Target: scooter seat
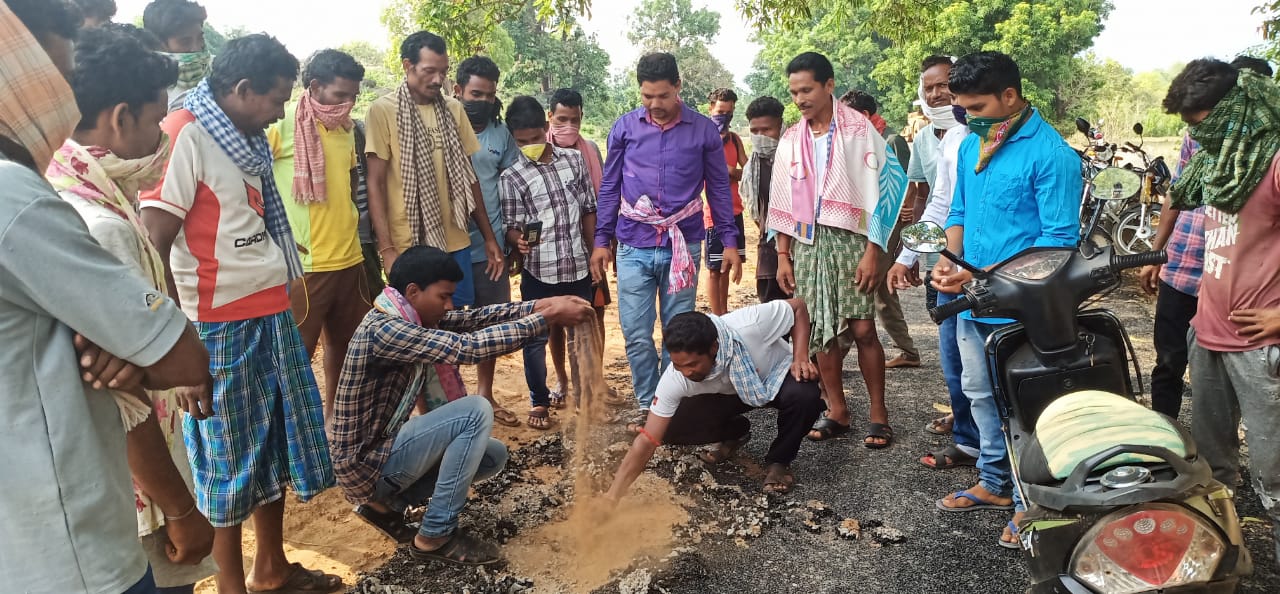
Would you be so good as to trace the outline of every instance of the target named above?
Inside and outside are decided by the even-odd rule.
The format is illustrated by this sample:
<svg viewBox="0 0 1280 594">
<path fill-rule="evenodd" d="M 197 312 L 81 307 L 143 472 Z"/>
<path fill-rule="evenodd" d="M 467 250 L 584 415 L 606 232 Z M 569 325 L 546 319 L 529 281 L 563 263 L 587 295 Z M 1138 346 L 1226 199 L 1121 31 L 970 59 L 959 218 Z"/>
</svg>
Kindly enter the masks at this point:
<svg viewBox="0 0 1280 594">
<path fill-rule="evenodd" d="M 1184 458 L 1195 456 L 1193 443 L 1181 426 L 1167 417 L 1120 395 L 1099 391 L 1081 391 L 1064 396 L 1049 404 L 1038 419 L 1032 439 L 1020 457 L 1019 470 L 1023 480 L 1035 484 L 1047 484 L 1065 480 L 1081 462 L 1116 445 L 1150 446 L 1164 448 Z M 1122 465 L 1158 462 L 1162 460 L 1147 455 L 1126 453 L 1115 456 L 1097 467 L 1104 468 Z"/>
</svg>

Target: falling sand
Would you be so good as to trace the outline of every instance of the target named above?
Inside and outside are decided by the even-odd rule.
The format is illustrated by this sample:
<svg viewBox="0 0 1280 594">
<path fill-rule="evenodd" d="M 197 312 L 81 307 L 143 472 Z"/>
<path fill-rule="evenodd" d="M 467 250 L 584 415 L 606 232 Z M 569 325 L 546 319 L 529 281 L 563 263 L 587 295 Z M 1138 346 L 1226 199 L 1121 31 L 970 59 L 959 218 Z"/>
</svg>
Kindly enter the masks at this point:
<svg viewBox="0 0 1280 594">
<path fill-rule="evenodd" d="M 590 459 L 607 447 L 602 431 L 596 430 L 606 413 L 603 399 L 609 389 L 604 378 L 598 329 L 589 324 L 574 329 L 569 340 L 572 377 L 578 395 L 570 464 L 575 496 L 565 519 L 551 522 L 515 538 L 504 547 L 513 570 L 534 580 L 534 593 L 566 592 L 587 593 L 608 582 L 613 572 L 625 569 L 643 557 L 659 559 L 670 553 L 673 541 L 673 528 L 687 521 L 688 516 L 668 482 L 651 475 L 641 475 L 626 498 L 615 508 L 599 494 Z"/>
</svg>

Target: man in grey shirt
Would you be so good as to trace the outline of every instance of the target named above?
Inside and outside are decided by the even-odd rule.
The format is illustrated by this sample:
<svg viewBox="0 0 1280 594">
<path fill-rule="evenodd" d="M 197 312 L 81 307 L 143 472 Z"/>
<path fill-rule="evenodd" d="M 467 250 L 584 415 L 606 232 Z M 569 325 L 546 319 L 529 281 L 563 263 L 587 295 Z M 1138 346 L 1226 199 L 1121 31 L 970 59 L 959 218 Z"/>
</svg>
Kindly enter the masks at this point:
<svg viewBox="0 0 1280 594">
<path fill-rule="evenodd" d="M 0 416 L 0 477 L 21 477 L 21 487 L 0 489 L 0 571 L 6 592 L 102 593 L 154 591 L 145 556 L 138 542 L 131 477 L 155 496 L 170 523 L 171 557 L 180 562 L 199 561 L 211 548 L 210 531 L 190 500 L 166 495 L 186 489 L 164 448 L 126 448 L 125 428 L 114 398 L 105 388 L 133 390 L 132 376 L 151 389 L 198 384 L 207 380 L 208 355 L 179 308 L 94 242 L 76 211 L 59 198 L 39 174 L 76 124 L 73 94 L 58 73 L 70 70 L 71 45 L 77 23 L 63 0 L 8 0 L 0 5 L 0 84 L 8 89 L 7 104 L 27 106 L 27 115 L 0 119 L 0 285 Z M 78 348 L 89 363 L 90 386 L 81 377 Z"/>
</svg>

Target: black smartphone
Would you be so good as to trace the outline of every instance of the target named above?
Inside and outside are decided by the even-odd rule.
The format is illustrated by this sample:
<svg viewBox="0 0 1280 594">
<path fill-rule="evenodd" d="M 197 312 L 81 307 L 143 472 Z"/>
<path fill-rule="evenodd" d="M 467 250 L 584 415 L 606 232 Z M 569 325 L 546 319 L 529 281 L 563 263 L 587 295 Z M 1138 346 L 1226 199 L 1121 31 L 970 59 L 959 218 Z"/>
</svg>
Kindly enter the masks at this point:
<svg viewBox="0 0 1280 594">
<path fill-rule="evenodd" d="M 543 225 L 542 221 L 532 221 L 534 222 L 529 222 L 524 225 L 523 238 L 530 246 L 536 245 L 540 241 L 540 237 Z"/>
</svg>

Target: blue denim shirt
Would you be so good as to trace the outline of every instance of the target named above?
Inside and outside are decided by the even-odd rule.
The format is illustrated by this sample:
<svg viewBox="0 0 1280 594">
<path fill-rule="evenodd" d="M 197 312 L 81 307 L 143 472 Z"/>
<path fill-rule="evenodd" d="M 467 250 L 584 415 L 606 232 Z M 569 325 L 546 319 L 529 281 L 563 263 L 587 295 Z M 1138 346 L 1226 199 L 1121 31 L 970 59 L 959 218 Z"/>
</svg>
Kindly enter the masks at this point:
<svg viewBox="0 0 1280 594">
<path fill-rule="evenodd" d="M 981 173 L 974 173 L 979 153 L 979 136 L 971 135 L 964 140 L 959 151 L 955 192 L 945 227 L 964 226 L 963 257 L 973 265 L 984 268 L 997 264 L 1030 247 L 1063 247 L 1076 245 L 1079 240 L 1079 208 L 1082 192 L 1082 182 L 1079 157 L 1066 143 L 1057 131 L 1047 124 L 1036 110 L 1031 117 L 995 154 Z M 983 319 L 995 323 L 1004 323 L 993 319 Z M 963 317 L 973 319 L 967 311 Z"/>
</svg>

